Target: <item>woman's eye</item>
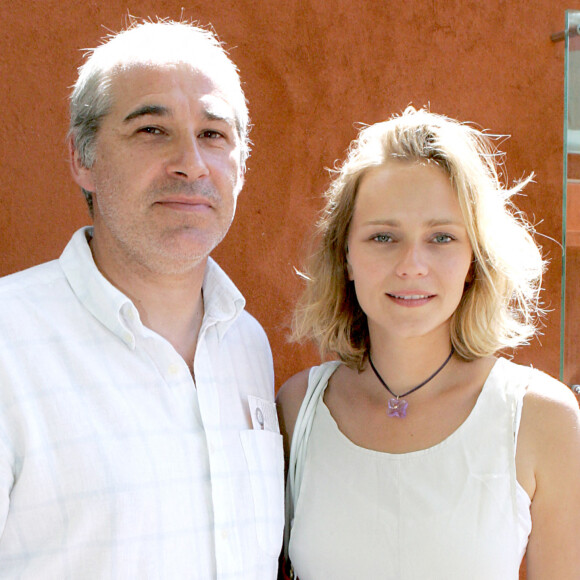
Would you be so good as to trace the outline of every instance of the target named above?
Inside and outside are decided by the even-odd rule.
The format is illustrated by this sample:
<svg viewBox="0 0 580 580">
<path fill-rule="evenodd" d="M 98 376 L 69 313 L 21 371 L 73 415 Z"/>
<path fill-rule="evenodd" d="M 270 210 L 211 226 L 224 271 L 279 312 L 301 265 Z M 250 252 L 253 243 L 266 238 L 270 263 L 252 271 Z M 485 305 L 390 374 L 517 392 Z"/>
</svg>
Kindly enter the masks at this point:
<svg viewBox="0 0 580 580">
<path fill-rule="evenodd" d="M 437 234 L 433 237 L 433 241 L 436 243 L 440 244 L 447 243 L 453 240 L 454 238 L 448 234 L 446 234 L 440 233 L 442 234 Z"/>
<path fill-rule="evenodd" d="M 375 241 L 379 243 L 387 243 L 392 242 L 392 237 L 388 234 L 378 234 L 374 236 L 373 235 L 372 240 Z"/>
</svg>

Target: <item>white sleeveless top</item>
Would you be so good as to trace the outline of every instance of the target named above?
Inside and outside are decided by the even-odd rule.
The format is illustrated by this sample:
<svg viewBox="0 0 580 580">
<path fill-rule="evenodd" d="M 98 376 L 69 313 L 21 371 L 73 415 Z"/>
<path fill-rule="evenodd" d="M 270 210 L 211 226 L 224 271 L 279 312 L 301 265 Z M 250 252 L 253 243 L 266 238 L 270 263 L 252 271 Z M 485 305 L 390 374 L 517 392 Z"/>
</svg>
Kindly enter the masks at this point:
<svg viewBox="0 0 580 580">
<path fill-rule="evenodd" d="M 300 580 L 516 580 L 531 528 L 530 498 L 516 480 L 515 451 L 523 398 L 531 377 L 543 374 L 500 358 L 495 364 L 471 413 L 462 425 L 444 441 L 428 449 L 402 454 L 383 453 L 358 447 L 342 434 L 322 399 L 329 378 L 339 364 L 333 361 L 311 369 L 307 394 L 294 433 L 301 433 L 311 411 L 311 429 L 302 459 L 303 469 L 295 486 L 299 491 L 289 546 L 290 559 Z"/>
</svg>

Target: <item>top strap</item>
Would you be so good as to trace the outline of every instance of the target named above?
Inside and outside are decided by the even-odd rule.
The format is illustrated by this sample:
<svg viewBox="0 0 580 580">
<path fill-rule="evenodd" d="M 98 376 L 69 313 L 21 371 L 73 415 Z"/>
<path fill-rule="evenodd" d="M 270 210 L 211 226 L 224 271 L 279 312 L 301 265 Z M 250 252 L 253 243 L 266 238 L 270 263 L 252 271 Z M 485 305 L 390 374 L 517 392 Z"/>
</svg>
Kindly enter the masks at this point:
<svg viewBox="0 0 580 580">
<path fill-rule="evenodd" d="M 284 534 L 284 555 L 288 558 L 288 547 L 294 516 L 294 509 L 298 501 L 308 446 L 308 442 L 318 404 L 323 395 L 331 376 L 340 365 L 341 361 L 331 361 L 310 369 L 307 391 L 299 411 L 294 428 L 290 452 L 286 490 L 286 522 Z"/>
</svg>

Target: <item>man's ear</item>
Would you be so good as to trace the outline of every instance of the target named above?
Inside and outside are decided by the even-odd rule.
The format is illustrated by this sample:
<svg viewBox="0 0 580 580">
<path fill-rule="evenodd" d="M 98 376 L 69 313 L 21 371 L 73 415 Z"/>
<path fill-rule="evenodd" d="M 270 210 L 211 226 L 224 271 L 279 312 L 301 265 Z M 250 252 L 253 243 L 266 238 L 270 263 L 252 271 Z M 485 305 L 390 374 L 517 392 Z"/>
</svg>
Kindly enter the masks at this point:
<svg viewBox="0 0 580 580">
<path fill-rule="evenodd" d="M 240 168 L 238 178 L 238 180 L 235 187 L 236 197 L 236 199 L 239 195 L 242 189 L 245 182 L 245 170 L 242 168 Z"/>
<path fill-rule="evenodd" d="M 82 162 L 74 141 L 74 139 L 71 135 L 68 140 L 68 146 L 70 167 L 72 176 L 74 180 L 81 188 L 90 192 L 94 192 L 95 188 L 93 179 L 92 170 L 84 166 Z"/>
</svg>

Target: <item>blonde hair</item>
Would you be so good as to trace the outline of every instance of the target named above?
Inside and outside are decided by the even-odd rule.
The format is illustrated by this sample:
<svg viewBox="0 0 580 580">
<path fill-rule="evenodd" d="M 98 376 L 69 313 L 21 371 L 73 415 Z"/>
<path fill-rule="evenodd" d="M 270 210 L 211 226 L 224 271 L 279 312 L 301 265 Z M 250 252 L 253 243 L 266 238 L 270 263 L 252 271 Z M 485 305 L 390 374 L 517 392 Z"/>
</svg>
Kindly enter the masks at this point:
<svg viewBox="0 0 580 580">
<path fill-rule="evenodd" d="M 544 261 L 533 237 L 533 228 L 509 200 L 531 181 L 532 175 L 511 188 L 504 188 L 498 176 L 499 153 L 495 150 L 489 137 L 474 128 L 443 116 L 410 107 L 401 115 L 362 129 L 349 148 L 348 155 L 325 194 L 326 204 L 317 225 L 317 246 L 302 274 L 307 283 L 294 314 L 292 339 L 297 340 L 310 339 L 317 343 L 323 357 L 333 352 L 349 366 L 361 369 L 370 346 L 366 316 L 359 305 L 353 285 L 348 279 L 346 268 L 346 243 L 360 182 L 369 170 L 395 160 L 435 164 L 446 172 L 457 195 L 474 256 L 472 275 L 451 321 L 451 340 L 456 352 L 467 361 L 491 355 L 504 348 L 525 344 L 535 334 L 538 316 L 542 313 L 539 301 Z"/>
</svg>

